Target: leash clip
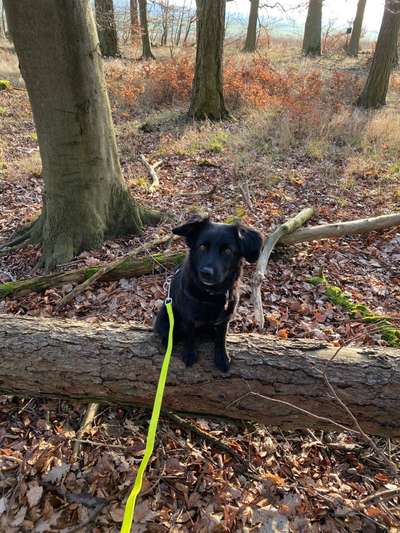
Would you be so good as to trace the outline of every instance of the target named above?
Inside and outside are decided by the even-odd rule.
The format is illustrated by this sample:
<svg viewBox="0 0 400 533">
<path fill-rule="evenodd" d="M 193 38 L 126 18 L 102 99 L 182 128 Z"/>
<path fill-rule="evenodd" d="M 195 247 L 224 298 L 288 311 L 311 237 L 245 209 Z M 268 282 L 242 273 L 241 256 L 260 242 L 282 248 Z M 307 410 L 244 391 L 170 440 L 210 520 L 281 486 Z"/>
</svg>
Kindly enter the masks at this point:
<svg viewBox="0 0 400 533">
<path fill-rule="evenodd" d="M 167 291 L 167 295 L 165 301 L 165 305 L 170 304 L 172 303 L 172 299 L 170 295 L 170 292 L 172 279 L 173 275 L 169 276 L 168 277 L 165 282 L 163 289 Z"/>
<path fill-rule="evenodd" d="M 167 291 L 167 295 L 164 303 L 166 304 L 164 305 L 171 304 L 172 304 L 172 297 L 170 296 L 170 292 L 172 280 L 174 276 L 180 272 L 181 268 L 180 266 L 172 275 L 168 276 L 163 286 L 164 290 Z"/>
</svg>

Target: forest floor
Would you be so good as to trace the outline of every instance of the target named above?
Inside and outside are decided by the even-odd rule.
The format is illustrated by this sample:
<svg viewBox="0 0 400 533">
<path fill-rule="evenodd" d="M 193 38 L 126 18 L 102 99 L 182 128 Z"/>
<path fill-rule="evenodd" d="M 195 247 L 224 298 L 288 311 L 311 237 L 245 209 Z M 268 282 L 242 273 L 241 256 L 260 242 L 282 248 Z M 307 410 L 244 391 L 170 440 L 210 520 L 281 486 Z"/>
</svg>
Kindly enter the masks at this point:
<svg viewBox="0 0 400 533">
<path fill-rule="evenodd" d="M 216 222 L 239 218 L 267 235 L 273 227 L 309 205 L 317 211 L 310 224 L 336 222 L 400 211 L 400 116 L 397 109 L 400 75 L 394 72 L 387 108 L 369 114 L 351 106 L 366 77 L 368 54 L 351 61 L 336 53 L 318 61 L 302 60 L 297 51 L 271 47 L 250 60 L 239 54 L 228 54 L 226 72 L 227 101 L 236 120 L 220 124 L 195 124 L 185 120 L 192 68 L 190 52 L 144 66 L 126 59 L 106 62 L 106 73 L 123 172 L 132 193 L 141 202 L 169 213 L 171 219 L 139 236 L 106 242 L 101 249 L 86 252 L 61 269 L 70 269 L 115 259 L 147 241 L 167 234 L 193 211 L 207 211 Z M 145 479 L 144 496 L 139 500 L 136 531 L 206 532 L 211 531 L 333 531 L 400 531 L 399 498 L 377 499 L 361 505 L 360 500 L 379 491 L 398 487 L 370 448 L 352 434 L 303 431 L 285 432 L 253 423 L 195 418 L 190 422 L 228 444 L 258 469 L 256 480 L 219 447 L 165 418 L 160 423 L 158 448 Z M 81 531 L 117 532 L 122 518 L 124 500 L 143 452 L 148 416 L 145 410 L 102 406 L 76 459 L 71 449 L 84 414 L 84 406 L 76 402 L 35 400 L 4 396 L 0 398 L 0 531 L 75 532 L 78 525 L 92 519 Z M 264 333 L 281 337 L 316 338 L 337 344 L 387 345 L 379 332 L 328 300 L 323 288 L 309 284 L 310 276 L 322 273 L 356 301 L 400 324 L 400 235 L 398 227 L 383 232 L 285 247 L 273 255 L 262 290 L 266 324 Z M 0 92 L 0 242 L 7 240 L 17 228 L 40 212 L 42 187 L 40 157 L 27 94 L 19 77 L 13 52 L 0 46 L 0 78 L 12 79 L 13 87 Z M 59 312 L 54 311 L 57 303 L 72 285 L 0 301 L 0 312 L 21 315 L 69 317 L 89 321 L 133 321 L 150 326 L 164 295 L 163 285 L 168 271 L 141 277 L 94 285 Z M 41 249 L 31 246 L 0 258 L 0 282 L 34 275 Z M 238 331 L 256 330 L 250 298 L 251 268 L 245 267 L 240 304 L 231 328 Z M 147 174 L 139 158 L 142 153 L 151 163 L 159 161 L 160 189 L 150 193 Z M 400 442 L 382 438 L 375 440 L 400 467 Z"/>
</svg>

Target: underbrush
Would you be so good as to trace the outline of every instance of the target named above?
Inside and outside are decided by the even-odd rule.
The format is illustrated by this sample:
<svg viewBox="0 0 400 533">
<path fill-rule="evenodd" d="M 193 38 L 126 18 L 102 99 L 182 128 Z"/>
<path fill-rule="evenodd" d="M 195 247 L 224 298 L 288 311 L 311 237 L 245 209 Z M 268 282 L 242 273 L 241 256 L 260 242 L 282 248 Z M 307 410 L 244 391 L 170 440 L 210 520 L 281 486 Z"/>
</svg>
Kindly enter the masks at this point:
<svg viewBox="0 0 400 533">
<path fill-rule="evenodd" d="M 342 104 L 355 98 L 361 87 L 358 75 L 336 71 L 324 77 L 318 68 L 309 68 L 308 62 L 305 69 L 295 65 L 279 70 L 275 69 L 266 57 L 258 56 L 250 57 L 240 54 L 226 59 L 224 70 L 224 87 L 227 104 L 231 110 L 235 111 L 247 106 L 262 108 L 268 106 L 279 106 L 300 114 L 311 113 L 315 108 L 328 105 L 337 110 Z M 194 71 L 193 59 L 187 55 L 182 57 L 157 62 L 124 64 L 120 61 L 108 62 L 106 71 L 108 87 L 111 94 L 120 104 L 131 110 L 142 111 L 184 103 L 188 104 Z"/>
</svg>

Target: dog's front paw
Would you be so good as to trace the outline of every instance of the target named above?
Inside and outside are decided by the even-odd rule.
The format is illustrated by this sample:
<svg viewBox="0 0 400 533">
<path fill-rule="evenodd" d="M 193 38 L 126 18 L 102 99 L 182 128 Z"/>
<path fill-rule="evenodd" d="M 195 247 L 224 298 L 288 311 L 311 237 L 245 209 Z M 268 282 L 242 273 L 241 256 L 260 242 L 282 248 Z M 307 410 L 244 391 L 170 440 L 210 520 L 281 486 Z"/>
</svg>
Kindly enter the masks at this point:
<svg viewBox="0 0 400 533">
<path fill-rule="evenodd" d="M 186 367 L 190 367 L 194 365 L 195 364 L 198 358 L 196 353 L 194 352 L 185 352 L 182 357 L 184 364 L 185 362 Z"/>
<path fill-rule="evenodd" d="M 229 371 L 231 362 L 231 359 L 226 352 L 221 352 L 223 353 L 217 353 L 216 352 L 214 361 L 217 368 L 224 373 Z"/>
</svg>

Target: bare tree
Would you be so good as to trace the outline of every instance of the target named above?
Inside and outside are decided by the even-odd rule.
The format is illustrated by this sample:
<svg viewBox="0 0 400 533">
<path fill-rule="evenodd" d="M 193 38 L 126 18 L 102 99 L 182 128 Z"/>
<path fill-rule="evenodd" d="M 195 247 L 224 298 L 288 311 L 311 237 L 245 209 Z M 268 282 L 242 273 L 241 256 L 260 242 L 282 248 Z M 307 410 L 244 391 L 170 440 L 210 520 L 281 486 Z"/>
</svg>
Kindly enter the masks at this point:
<svg viewBox="0 0 400 533">
<path fill-rule="evenodd" d="M 97 27 L 101 52 L 104 57 L 115 57 L 119 55 L 118 48 L 118 42 L 114 11 L 113 0 L 95 0 L 95 7 Z"/>
<path fill-rule="evenodd" d="M 303 52 L 305 55 L 316 56 L 321 56 L 321 40 L 322 18 L 322 6 L 323 0 L 309 0 L 307 17 L 305 25 L 303 44 Z"/>
<path fill-rule="evenodd" d="M 366 108 L 376 108 L 386 104 L 386 98 L 389 85 L 390 76 L 397 58 L 397 47 L 400 24 L 400 0 L 386 0 L 384 12 L 381 26 L 372 63 L 369 72 L 368 78 L 362 93 L 357 101 L 357 105 Z"/>
<path fill-rule="evenodd" d="M 155 59 L 151 49 L 147 13 L 147 0 L 139 0 L 139 7 L 140 21 L 142 41 L 142 59 Z"/>
<path fill-rule="evenodd" d="M 136 45 L 138 38 L 140 34 L 140 26 L 138 12 L 138 0 L 130 0 L 130 15 L 131 37 L 131 41 L 133 45 Z"/>
<path fill-rule="evenodd" d="M 245 45 L 243 51 L 246 52 L 253 52 L 256 50 L 257 32 L 257 27 L 259 7 L 259 0 L 250 0 L 250 12 L 248 22 L 246 38 Z"/>
<path fill-rule="evenodd" d="M 225 106 L 223 91 L 223 49 L 225 29 L 225 10 L 226 0 L 196 0 L 197 10 L 197 44 L 195 70 L 189 115 L 197 119 L 208 118 L 212 120 L 220 120 L 229 114 Z"/>
<path fill-rule="evenodd" d="M 359 49 L 359 46 L 362 28 L 363 19 L 367 0 L 358 0 L 356 15 L 353 25 L 350 41 L 349 45 L 347 49 L 347 54 L 350 56 L 357 57 Z"/>
<path fill-rule="evenodd" d="M 43 168 L 44 192 L 42 214 L 17 240 L 43 244 L 42 263 L 48 269 L 71 260 L 73 256 L 85 250 L 100 246 L 105 238 L 138 232 L 146 223 L 155 222 L 154 214 L 138 206 L 131 197 L 121 172 L 109 102 L 105 85 L 101 55 L 98 49 L 98 38 L 90 0 L 10 0 L 4 0 L 7 18 L 32 108 Z"/>
</svg>

